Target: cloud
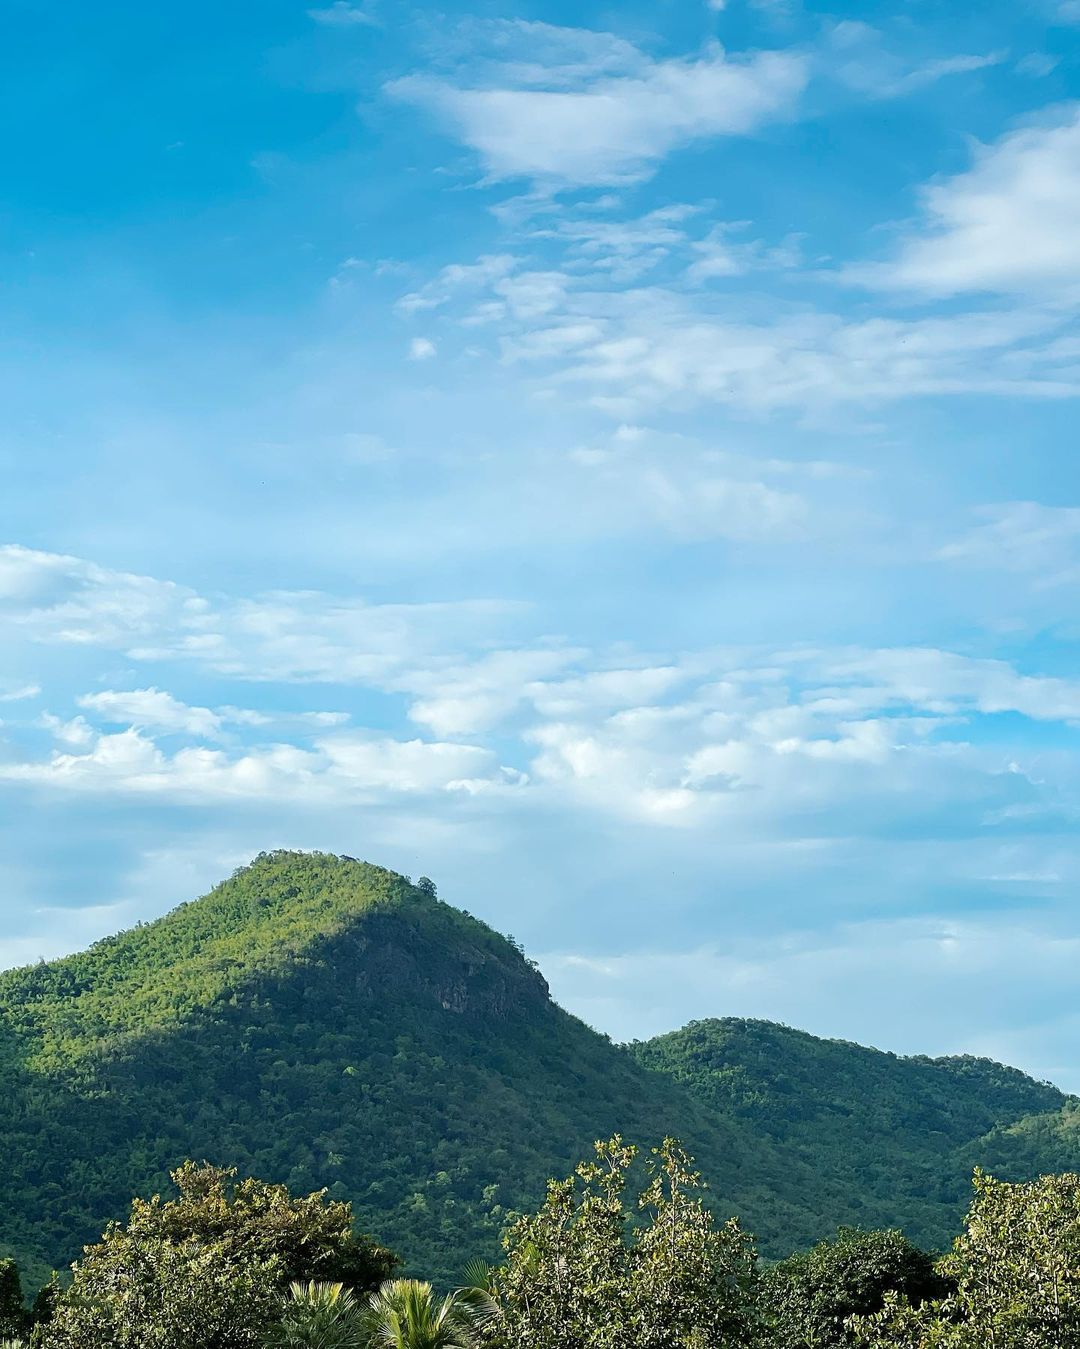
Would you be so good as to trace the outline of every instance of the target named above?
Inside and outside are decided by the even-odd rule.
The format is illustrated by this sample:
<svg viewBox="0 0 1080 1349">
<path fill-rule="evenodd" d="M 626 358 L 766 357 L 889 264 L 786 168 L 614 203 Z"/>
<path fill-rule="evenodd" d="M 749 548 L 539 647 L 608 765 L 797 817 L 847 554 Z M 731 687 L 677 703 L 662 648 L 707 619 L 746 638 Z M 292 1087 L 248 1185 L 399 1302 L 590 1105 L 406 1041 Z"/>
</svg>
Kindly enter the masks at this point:
<svg viewBox="0 0 1080 1349">
<path fill-rule="evenodd" d="M 562 251 L 542 272 L 531 260 L 500 254 L 443 270 L 433 282 L 406 298 L 405 304 L 443 310 L 449 339 L 488 332 L 504 364 L 530 365 L 549 393 L 565 399 L 572 392 L 625 422 L 664 408 L 681 412 L 704 403 L 758 412 L 825 408 L 841 403 L 883 404 L 911 398 L 968 394 L 997 397 L 1072 398 L 1080 394 L 1080 367 L 1066 312 L 1047 306 L 905 316 L 855 315 L 773 298 L 767 308 L 711 284 L 723 278 L 769 267 L 790 267 L 797 257 L 793 240 L 771 246 L 757 240 L 735 242 L 736 221 L 690 230 L 696 216 L 688 209 L 621 223 L 597 220 L 580 211 L 558 212 L 535 233 Z M 628 285 L 630 275 L 657 272 L 650 284 Z"/>
<path fill-rule="evenodd" d="M 849 269 L 848 276 L 868 284 L 919 291 L 942 296 L 973 292 L 1025 293 L 1056 303 L 1074 297 L 1080 282 L 1080 104 L 1071 103 L 1046 112 L 1038 123 L 1011 132 L 992 145 L 978 148 L 971 169 L 927 186 L 923 192 L 923 227 L 905 235 L 894 261 Z"/>
<path fill-rule="evenodd" d="M 1008 53 L 1002 51 L 983 54 L 959 54 L 922 60 L 907 60 L 880 30 L 860 21 L 844 20 L 832 24 L 827 30 L 820 59 L 828 76 L 869 98 L 877 100 L 902 97 L 950 76 L 970 73 L 999 65 L 1006 59 Z"/>
<path fill-rule="evenodd" d="M 431 340 L 421 337 L 411 339 L 409 350 L 409 359 L 415 361 L 423 361 L 433 358 L 437 353 L 437 347 Z"/>
<path fill-rule="evenodd" d="M 0 545 L 0 631 L 19 632 L 36 640 L 54 640 L 72 644 L 107 645 L 130 640 L 170 623 L 197 625 L 204 604 L 198 597 L 172 584 L 104 568 L 78 558 L 28 549 L 17 545 Z"/>
<path fill-rule="evenodd" d="M 77 701 L 81 708 L 93 712 L 107 722 L 124 724 L 142 730 L 184 733 L 201 738 L 212 738 L 221 732 L 222 718 L 208 708 L 188 706 L 170 695 L 155 688 L 128 691 L 107 691 L 81 696 Z"/>
<path fill-rule="evenodd" d="M 581 489 L 603 504 L 602 509 L 626 533 L 659 531 L 681 540 L 725 540 L 776 544 L 803 536 L 814 528 L 807 500 L 796 493 L 778 489 L 757 478 L 739 477 L 734 471 L 736 465 L 715 454 L 686 452 L 676 457 L 633 447 L 620 450 L 584 450 L 574 456 L 581 467 Z M 760 472 L 760 465 L 754 464 L 751 469 Z"/>
<path fill-rule="evenodd" d="M 240 754 L 191 746 L 167 753 L 142 731 L 133 727 L 118 733 L 90 734 L 84 753 L 54 752 L 47 760 L 0 763 L 0 780 L 66 791 L 162 797 L 197 803 L 213 800 L 342 804 L 377 801 L 388 794 L 454 792 L 474 794 L 514 787 L 523 780 L 518 772 L 500 767 L 492 752 L 481 747 L 347 733 L 316 738 L 311 749 L 291 744 L 268 744 Z"/>
<path fill-rule="evenodd" d="M 328 7 L 307 10 L 308 16 L 317 23 L 326 26 L 346 28 L 361 26 L 378 26 L 379 21 L 374 14 L 372 4 L 364 5 L 351 4 L 344 0 L 337 0 Z"/>
<path fill-rule="evenodd" d="M 274 592 L 252 597 L 206 597 L 174 583 L 107 569 L 81 559 L 5 545 L 0 548 L 0 633 L 8 642 L 20 637 L 39 643 L 117 651 L 140 663 L 177 660 L 231 676 L 261 681 L 304 680 L 345 683 L 391 679 L 395 672 L 452 650 L 454 634 L 465 641 L 499 621 L 510 621 L 520 609 L 512 603 L 489 601 L 372 605 L 362 599 L 315 592 Z"/>
<path fill-rule="evenodd" d="M 859 1026 L 858 1041 L 897 1053 L 980 1053 L 1025 1066 L 1071 1090 L 1080 1087 L 1080 1079 L 1069 1051 L 1075 1034 L 1074 969 L 1080 954 L 1080 938 L 1045 919 L 993 921 L 965 915 L 939 915 L 829 925 L 824 931 L 792 930 L 762 938 L 727 937 L 722 947 L 704 944 L 688 949 L 626 950 L 617 946 L 583 953 L 555 948 L 537 954 L 555 996 L 596 1024 L 619 1027 L 622 1036 L 644 1038 L 677 1027 L 698 1015 L 767 1017 L 823 1035 L 850 1038 L 851 1027 Z"/>
<path fill-rule="evenodd" d="M 983 522 L 940 549 L 939 556 L 943 560 L 988 570 L 1034 574 L 1043 587 L 1071 584 L 1080 579 L 1080 508 L 1049 506 L 1029 501 L 979 507 L 975 513 Z"/>
<path fill-rule="evenodd" d="M 975 712 L 985 715 L 1014 712 L 1034 720 L 1080 720 L 1080 680 L 1022 674 L 1005 661 L 970 657 L 933 648 L 911 647 L 868 651 L 828 652 L 818 664 L 814 656 L 809 657 L 816 680 L 836 680 L 834 708 L 847 704 L 850 708 L 902 706 L 936 715 Z M 821 690 L 818 696 L 832 700 L 834 694 Z"/>
<path fill-rule="evenodd" d="M 0 703 L 8 703 L 22 701 L 36 698 L 41 692 L 40 686 L 36 684 L 28 684 L 14 688 L 0 690 Z"/>
<path fill-rule="evenodd" d="M 696 58 L 656 60 L 622 42 L 614 45 L 601 35 L 523 23 L 500 26 L 502 35 L 515 32 L 524 51 L 536 29 L 561 33 L 562 55 L 542 66 L 506 61 L 478 83 L 470 83 L 467 70 L 459 84 L 415 75 L 389 84 L 390 94 L 428 108 L 479 155 L 490 178 L 530 178 L 554 187 L 625 182 L 648 176 L 669 152 L 693 142 L 723 136 L 749 134 L 765 123 L 789 116 L 808 78 L 805 58 L 795 53 L 761 52 L 731 57 L 715 45 Z M 601 44 L 608 57 L 602 64 L 570 54 L 575 46 Z"/>
</svg>

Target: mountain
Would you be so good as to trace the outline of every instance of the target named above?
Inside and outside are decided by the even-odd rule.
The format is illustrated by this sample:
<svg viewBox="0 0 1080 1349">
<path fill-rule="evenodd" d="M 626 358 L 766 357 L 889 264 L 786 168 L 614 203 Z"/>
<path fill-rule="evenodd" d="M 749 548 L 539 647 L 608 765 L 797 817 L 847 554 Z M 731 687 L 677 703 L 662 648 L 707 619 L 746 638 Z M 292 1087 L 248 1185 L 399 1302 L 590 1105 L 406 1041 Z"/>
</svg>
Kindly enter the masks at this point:
<svg viewBox="0 0 1080 1349">
<path fill-rule="evenodd" d="M 263 854 L 205 897 L 72 957 L 0 975 L 0 1142 L 5 1160 L 0 1200 L 0 1253 L 14 1253 L 34 1275 L 64 1264 L 137 1194 L 166 1188 L 169 1169 L 188 1156 L 353 1200 L 360 1224 L 404 1254 L 409 1268 L 451 1283 L 471 1254 L 494 1255 L 507 1210 L 537 1203 L 548 1175 L 565 1173 L 596 1139 L 616 1131 L 645 1144 L 672 1132 L 685 1140 L 712 1184 L 718 1213 L 739 1213 L 770 1255 L 784 1254 L 846 1223 L 905 1226 L 919 1242 L 943 1245 L 958 1223 L 974 1162 L 994 1156 L 1002 1170 L 1064 1169 L 1080 1161 L 1076 1105 L 1053 1088 L 981 1059 L 904 1059 L 757 1021 L 704 1021 L 650 1042 L 619 1047 L 552 1003 L 544 978 L 512 942 L 403 877 L 352 859 L 316 854 Z"/>
</svg>

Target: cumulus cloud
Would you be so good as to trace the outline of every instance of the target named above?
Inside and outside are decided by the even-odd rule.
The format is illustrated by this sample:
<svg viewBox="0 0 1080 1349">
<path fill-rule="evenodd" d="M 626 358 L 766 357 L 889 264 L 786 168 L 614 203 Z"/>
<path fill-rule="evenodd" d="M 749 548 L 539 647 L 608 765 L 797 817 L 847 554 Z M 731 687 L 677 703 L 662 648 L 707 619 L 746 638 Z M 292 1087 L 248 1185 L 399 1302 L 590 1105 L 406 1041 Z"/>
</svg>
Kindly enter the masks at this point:
<svg viewBox="0 0 1080 1349">
<path fill-rule="evenodd" d="M 896 258 L 888 263 L 848 270 L 851 277 L 871 284 L 945 295 L 975 292 L 1027 293 L 1053 301 L 1074 295 L 1080 280 L 1080 105 L 1071 103 L 1047 112 L 1037 123 L 1014 130 L 992 144 L 978 148 L 971 169 L 928 185 L 924 191 L 922 227 L 905 235 Z"/>
<path fill-rule="evenodd" d="M 413 75 L 388 85 L 391 94 L 428 108 L 479 155 L 489 177 L 500 179 L 525 177 L 555 186 L 627 182 L 647 175 L 670 151 L 698 140 L 748 133 L 791 112 L 807 80 L 805 59 L 796 53 L 760 52 L 731 57 L 715 45 L 696 58 L 657 60 L 619 40 L 575 30 L 556 30 L 547 25 L 520 22 L 498 25 L 503 42 L 516 35 L 524 59 L 506 61 L 471 82 L 467 70 L 454 82 Z M 524 56 L 524 48 L 539 36 L 555 57 L 541 64 Z"/>
<path fill-rule="evenodd" d="M 501 767 L 490 750 L 474 746 L 346 733 L 316 738 L 310 748 L 293 744 L 273 743 L 238 753 L 190 746 L 168 754 L 142 729 L 132 727 L 117 733 L 86 733 L 79 752 L 56 751 L 45 760 L 0 763 L 0 780 L 55 789 L 136 796 L 149 795 L 199 802 L 221 799 L 343 804 L 377 800 L 389 793 L 465 792 L 473 794 L 515 786 L 523 780 L 518 772 Z"/>
</svg>

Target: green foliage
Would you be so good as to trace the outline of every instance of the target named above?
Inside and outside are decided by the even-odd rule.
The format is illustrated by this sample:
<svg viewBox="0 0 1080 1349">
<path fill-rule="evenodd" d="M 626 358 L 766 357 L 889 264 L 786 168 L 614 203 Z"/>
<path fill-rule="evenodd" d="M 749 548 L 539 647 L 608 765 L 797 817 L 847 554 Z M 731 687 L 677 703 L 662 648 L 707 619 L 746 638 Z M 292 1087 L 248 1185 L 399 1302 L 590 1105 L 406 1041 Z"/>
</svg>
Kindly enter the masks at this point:
<svg viewBox="0 0 1080 1349">
<path fill-rule="evenodd" d="M 0 1259 L 0 1337 L 14 1339 L 20 1338 L 29 1328 L 29 1317 L 24 1305 L 22 1288 L 19 1273 L 14 1261 L 10 1259 Z"/>
<path fill-rule="evenodd" d="M 877 1315 L 852 1322 L 858 1343 L 872 1349 L 1076 1349 L 1080 1344 L 1080 1175 L 1045 1176 L 1030 1184 L 1009 1184 L 976 1172 L 974 1198 L 961 1236 L 940 1263 L 941 1272 L 955 1282 L 955 1291 L 943 1300 L 915 1308 L 904 1298 L 893 1297 Z"/>
<path fill-rule="evenodd" d="M 901 1296 L 914 1306 L 944 1297 L 949 1290 L 949 1282 L 936 1271 L 933 1256 L 914 1247 L 899 1231 L 861 1231 L 842 1228 L 835 1238 L 778 1263 L 763 1273 L 761 1284 L 762 1313 L 767 1326 L 769 1343 L 777 1349 L 841 1349 L 855 1343 L 847 1323 L 851 1317 L 872 1315 L 882 1309 L 890 1295 Z"/>
<path fill-rule="evenodd" d="M 766 1251 L 780 1256 L 808 1246 L 841 1226 L 873 1230 L 900 1227 L 921 1247 L 941 1249 L 959 1230 L 974 1166 L 991 1156 L 1004 1174 L 1016 1179 L 1080 1166 L 1080 1130 L 1056 1134 L 1036 1156 L 1023 1157 L 1021 1145 L 1037 1114 L 1052 1121 L 1069 1105 L 1062 1093 L 1011 1068 L 969 1056 L 945 1058 L 902 1057 L 840 1041 L 823 1040 L 773 1023 L 733 1019 L 701 1021 L 631 1048 L 638 1062 L 673 1078 L 718 1119 L 732 1122 L 755 1143 L 737 1156 L 743 1183 L 734 1206 L 756 1230 Z M 724 1175 L 699 1151 L 711 1180 L 720 1185 Z"/>
<path fill-rule="evenodd" d="M 363 1320 L 370 1349 L 471 1349 L 478 1341 L 478 1323 L 468 1300 L 455 1292 L 438 1299 L 430 1283 L 411 1279 L 399 1279 L 384 1284 L 378 1292 L 371 1295 Z"/>
<path fill-rule="evenodd" d="M 213 1245 L 241 1264 L 275 1264 L 284 1280 L 337 1281 L 350 1290 L 366 1291 L 381 1284 L 398 1262 L 393 1253 L 354 1233 L 350 1206 L 318 1192 L 302 1197 L 293 1196 L 286 1187 L 248 1178 L 235 1182 L 235 1171 L 187 1162 L 172 1175 L 179 1197 L 162 1202 L 159 1195 L 147 1202 L 135 1199 L 127 1231 L 135 1235 L 159 1235 L 176 1244 L 191 1240 Z"/>
<path fill-rule="evenodd" d="M 91 1249 L 76 1267 L 73 1285 L 61 1298 L 53 1318 L 36 1339 L 42 1349 L 157 1349 L 253 1349 L 280 1315 L 279 1268 L 275 1263 L 244 1263 L 215 1245 L 191 1239 L 176 1243 L 159 1234 L 134 1234 L 117 1226 L 110 1229 L 99 1245 Z"/>
<path fill-rule="evenodd" d="M 269 1349 L 368 1349 L 369 1337 L 362 1320 L 360 1305 L 353 1293 L 341 1283 L 311 1281 L 307 1283 L 293 1282 L 290 1288 L 290 1296 L 283 1310 L 281 1322 L 270 1331 L 266 1340 Z"/>
<path fill-rule="evenodd" d="M 434 887 L 349 859 L 316 854 L 267 853 L 203 898 L 70 958 L 0 975 L 0 1134 L 8 1167 L 0 1194 L 0 1250 L 18 1256 L 28 1287 L 43 1281 L 126 1209 L 131 1195 L 162 1190 L 185 1157 L 206 1158 L 305 1192 L 327 1188 L 334 1199 L 351 1201 L 358 1221 L 404 1254 L 407 1268 L 449 1287 L 467 1254 L 494 1260 L 509 1211 L 536 1207 L 549 1176 L 566 1172 L 592 1141 L 620 1128 L 640 1138 L 684 1137 L 716 1189 L 718 1210 L 741 1213 L 770 1255 L 783 1256 L 844 1224 L 871 1228 L 901 1224 L 923 1245 L 945 1245 L 959 1227 L 968 1177 L 985 1133 L 1009 1176 L 1080 1165 L 1080 1130 L 1019 1124 L 1026 1117 L 1054 1118 L 1066 1100 L 1051 1088 L 981 1060 L 906 1060 L 754 1022 L 703 1022 L 645 1045 L 621 1049 L 551 1003 L 544 980 L 509 940 L 437 899 Z"/>
<path fill-rule="evenodd" d="M 642 1219 L 634 1225 L 624 1197 L 636 1150 L 615 1137 L 596 1146 L 596 1161 L 580 1165 L 570 1179 L 550 1183 L 546 1200 L 536 1214 L 520 1218 L 506 1234 L 506 1264 L 491 1273 L 488 1293 L 492 1310 L 484 1322 L 486 1336 L 503 1349 L 686 1349 L 723 1344 L 731 1349 L 752 1343 L 755 1321 L 751 1303 L 755 1256 L 750 1242 L 734 1221 L 717 1230 L 700 1197 L 700 1180 L 684 1150 L 670 1138 L 649 1158 L 649 1177 L 637 1204 Z"/>
<path fill-rule="evenodd" d="M 249 1179 L 235 1185 L 231 1172 L 187 1164 L 173 1173 L 179 1194 L 173 1199 L 134 1200 L 126 1227 L 114 1222 L 74 1267 L 73 1284 L 59 1296 L 52 1318 L 37 1334 L 42 1349 L 125 1349 L 151 1344 L 157 1349 L 245 1349 L 260 1342 L 281 1317 L 281 1290 L 290 1280 L 328 1275 L 366 1290 L 395 1263 L 391 1254 L 353 1235 L 350 1209 L 319 1194 L 295 1198 L 284 1188 Z"/>
</svg>

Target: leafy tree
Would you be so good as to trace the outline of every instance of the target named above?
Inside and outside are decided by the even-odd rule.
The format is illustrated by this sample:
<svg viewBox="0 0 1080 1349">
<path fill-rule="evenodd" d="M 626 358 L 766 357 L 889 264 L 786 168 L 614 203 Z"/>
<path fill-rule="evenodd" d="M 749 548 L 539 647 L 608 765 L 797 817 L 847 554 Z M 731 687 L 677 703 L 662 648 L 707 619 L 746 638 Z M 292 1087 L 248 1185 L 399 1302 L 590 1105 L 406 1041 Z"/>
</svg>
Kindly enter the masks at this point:
<svg viewBox="0 0 1080 1349">
<path fill-rule="evenodd" d="M 389 1253 L 353 1235 L 349 1205 L 328 1201 L 323 1193 L 294 1198 L 286 1188 L 248 1179 L 234 1184 L 232 1171 L 188 1164 L 173 1174 L 180 1195 L 174 1199 L 134 1200 L 126 1227 L 115 1222 L 75 1266 L 72 1286 L 59 1296 L 52 1319 L 37 1336 L 42 1349 L 206 1349 L 244 1349 L 260 1342 L 281 1318 L 281 1292 L 292 1279 L 337 1272 L 361 1291 L 371 1287 L 374 1273 L 389 1269 L 395 1261 Z"/>
<path fill-rule="evenodd" d="M 409 1279 L 387 1281 L 370 1299 L 364 1315 L 364 1324 L 371 1349 L 471 1349 L 478 1342 L 478 1323 L 467 1299 L 455 1292 L 437 1299 L 430 1283 Z"/>
<path fill-rule="evenodd" d="M 942 1298 L 949 1290 L 948 1282 L 936 1272 L 933 1257 L 912 1245 L 898 1230 L 865 1232 L 854 1229 L 841 1229 L 835 1239 L 819 1243 L 812 1249 L 779 1262 L 763 1274 L 761 1284 L 762 1311 L 767 1324 L 770 1344 L 779 1349 L 840 1349 L 855 1342 L 847 1323 L 852 1316 L 866 1316 L 880 1311 L 890 1293 L 902 1296 L 916 1307 L 929 1299 Z"/>
<path fill-rule="evenodd" d="M 297 1198 L 286 1187 L 247 1177 L 237 1182 L 235 1170 L 187 1162 L 171 1175 L 180 1197 L 163 1202 L 157 1195 L 149 1201 L 135 1200 L 129 1225 L 132 1231 L 159 1232 L 173 1242 L 189 1239 L 221 1245 L 230 1255 L 247 1264 L 278 1260 L 284 1281 L 338 1282 L 360 1292 L 378 1287 L 398 1264 L 397 1257 L 368 1238 L 354 1234 L 350 1204 L 332 1200 L 322 1190 Z"/>
<path fill-rule="evenodd" d="M 306 1284 L 293 1282 L 290 1289 L 290 1298 L 285 1307 L 280 1324 L 272 1330 L 266 1341 L 270 1349 L 367 1349 L 369 1338 L 361 1317 L 361 1307 L 353 1293 L 341 1283 L 310 1281 Z"/>
<path fill-rule="evenodd" d="M 648 1222 L 635 1230 L 631 1247 L 629 1305 L 631 1310 L 632 1342 L 642 1349 L 673 1349 L 697 1344 L 733 1346 L 750 1342 L 754 1327 L 753 1302 L 756 1278 L 755 1257 L 752 1242 L 733 1218 L 718 1230 L 701 1199 L 702 1181 L 686 1151 L 670 1138 L 652 1152 L 650 1181 L 639 1200 L 639 1208 L 648 1215 Z"/>
<path fill-rule="evenodd" d="M 506 1235 L 506 1264 L 492 1273 L 490 1291 L 495 1313 L 485 1328 L 490 1338 L 511 1349 L 681 1349 L 699 1345 L 743 1346 L 752 1340 L 751 1288 L 754 1271 L 754 1251 L 734 1221 L 717 1230 L 699 1197 L 700 1181 L 682 1147 L 669 1138 L 650 1158 L 650 1177 L 638 1205 L 648 1219 L 634 1227 L 623 1196 L 637 1151 L 617 1137 L 596 1145 L 596 1161 L 580 1165 L 572 1178 L 550 1182 L 546 1201 L 536 1214 L 519 1219 Z"/>
<path fill-rule="evenodd" d="M 956 1282 L 955 1292 L 939 1302 L 916 1308 L 902 1298 L 892 1297 L 878 1315 L 853 1322 L 859 1344 L 880 1349 L 1080 1349 L 1080 1175 L 1045 1176 L 1030 1184 L 1008 1184 L 976 1171 L 975 1193 L 964 1231 L 939 1269 Z"/>
<path fill-rule="evenodd" d="M 0 1337 L 19 1339 L 29 1327 L 29 1320 L 24 1305 L 20 1276 L 15 1262 L 10 1259 L 0 1259 Z"/>
<path fill-rule="evenodd" d="M 133 1233 L 115 1225 L 75 1268 L 74 1284 L 61 1298 L 51 1322 L 38 1335 L 40 1349 L 192 1349 L 254 1349 L 280 1316 L 279 1261 L 244 1263 L 219 1243 L 203 1243 L 189 1238 L 176 1244 L 159 1234 Z"/>
</svg>

